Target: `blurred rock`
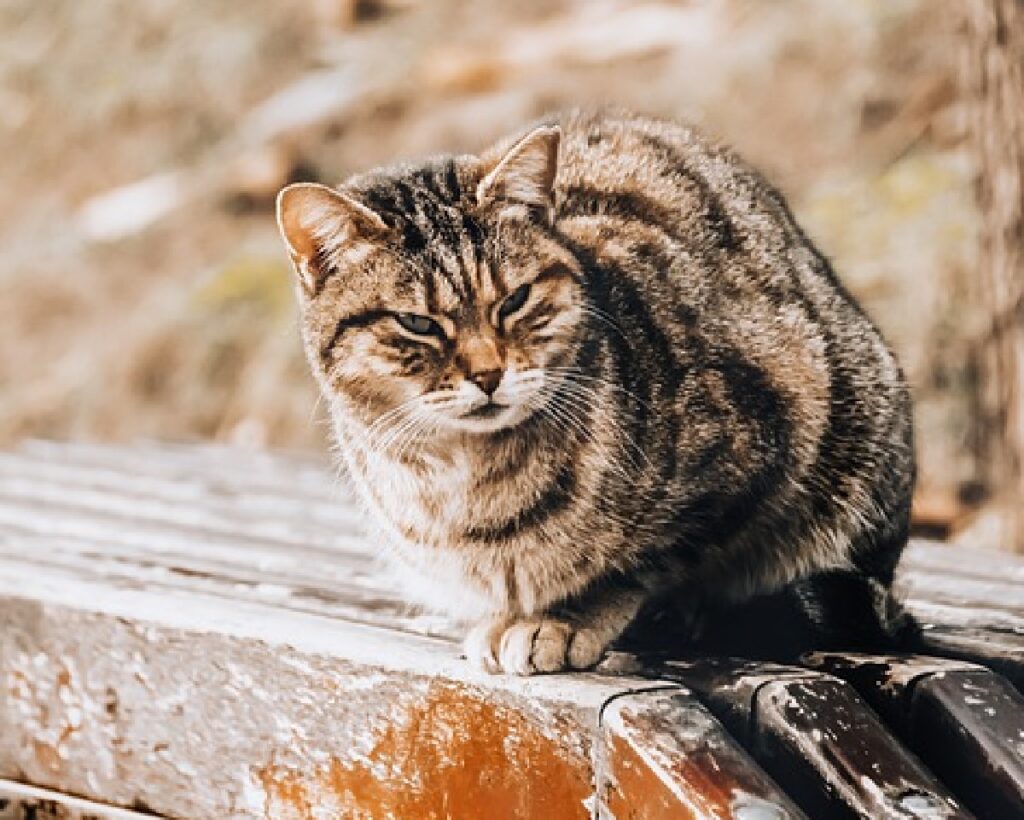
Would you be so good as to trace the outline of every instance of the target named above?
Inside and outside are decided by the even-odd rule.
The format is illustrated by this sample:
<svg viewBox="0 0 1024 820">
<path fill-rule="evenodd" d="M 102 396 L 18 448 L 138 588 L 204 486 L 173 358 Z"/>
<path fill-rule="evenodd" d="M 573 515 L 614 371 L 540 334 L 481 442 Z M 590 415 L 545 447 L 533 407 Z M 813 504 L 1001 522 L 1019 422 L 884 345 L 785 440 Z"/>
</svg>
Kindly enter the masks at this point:
<svg viewBox="0 0 1024 820">
<path fill-rule="evenodd" d="M 149 177 L 90 198 L 79 209 L 77 223 L 82 232 L 89 240 L 108 241 L 119 239 L 143 230 L 179 206 L 187 195 L 183 177 L 179 172 L 168 172 Z"/>
<path fill-rule="evenodd" d="M 317 23 L 339 31 L 348 31 L 360 23 L 379 19 L 392 12 L 414 5 L 419 0 L 310 0 L 313 16 Z"/>
<path fill-rule="evenodd" d="M 311 5 L 314 18 L 319 24 L 342 30 L 348 29 L 354 26 L 358 19 L 359 14 L 360 0 L 311 0 Z"/>
<path fill-rule="evenodd" d="M 444 93 L 477 93 L 491 90 L 499 86 L 504 75 L 508 72 L 508 68 L 501 55 L 443 46 L 429 52 L 423 62 L 421 79 L 428 88 Z"/>
<path fill-rule="evenodd" d="M 292 180 L 300 164 L 294 150 L 281 144 L 267 144 L 244 151 L 231 164 L 225 179 L 225 190 L 235 204 L 250 208 L 272 204 L 279 190 Z"/>
<path fill-rule="evenodd" d="M 931 539 L 946 539 L 962 519 L 964 512 L 963 508 L 956 496 L 946 488 L 923 488 L 916 493 L 913 502 L 911 525 L 913 535 Z"/>
</svg>

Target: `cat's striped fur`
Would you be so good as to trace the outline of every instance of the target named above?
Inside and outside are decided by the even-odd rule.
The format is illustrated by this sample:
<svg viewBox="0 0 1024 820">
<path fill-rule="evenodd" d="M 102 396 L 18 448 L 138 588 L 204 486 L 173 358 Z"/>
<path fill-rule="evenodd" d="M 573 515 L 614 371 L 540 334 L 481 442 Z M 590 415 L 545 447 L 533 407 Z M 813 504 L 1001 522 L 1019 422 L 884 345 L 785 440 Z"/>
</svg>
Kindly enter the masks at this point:
<svg viewBox="0 0 1024 820">
<path fill-rule="evenodd" d="M 888 635 L 893 569 L 907 536 L 914 471 L 909 397 L 899 365 L 877 332 L 797 225 L 780 194 L 738 158 L 688 127 L 624 114 L 570 113 L 477 156 L 443 157 L 357 176 L 336 192 L 306 184 L 286 189 L 279 200 L 279 220 L 299 276 L 304 338 L 314 372 L 329 404 L 341 453 L 416 599 L 475 622 L 466 647 L 486 668 L 522 673 L 590 666 L 651 599 L 660 596 L 693 613 L 787 588 L 818 645 L 872 645 Z"/>
</svg>

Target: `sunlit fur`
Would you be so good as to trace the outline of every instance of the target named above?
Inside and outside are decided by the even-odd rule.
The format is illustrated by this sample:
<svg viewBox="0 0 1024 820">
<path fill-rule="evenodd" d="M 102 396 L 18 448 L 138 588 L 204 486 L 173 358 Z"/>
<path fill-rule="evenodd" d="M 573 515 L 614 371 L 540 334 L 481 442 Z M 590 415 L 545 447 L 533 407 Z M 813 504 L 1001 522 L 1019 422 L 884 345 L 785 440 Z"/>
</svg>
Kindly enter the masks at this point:
<svg viewBox="0 0 1024 820">
<path fill-rule="evenodd" d="M 331 410 L 338 447 L 411 599 L 476 623 L 466 646 L 471 659 L 490 669 L 526 673 L 592 665 L 651 597 L 669 595 L 685 610 L 710 609 L 790 586 L 824 644 L 863 643 L 887 634 L 893 567 L 905 541 L 913 472 L 909 402 L 902 374 L 887 346 L 795 223 L 780 195 L 731 153 L 684 126 L 620 114 L 567 114 L 474 156 L 443 157 L 357 176 L 335 192 L 312 186 L 288 188 L 279 201 L 279 220 L 299 276 L 303 334 L 311 366 Z M 507 313 L 501 306 L 522 284 L 530 287 L 525 304 Z M 854 591 L 841 601 L 819 592 L 836 580 Z M 408 314 L 434 331 L 417 334 L 399 320 Z M 490 399 L 481 387 L 500 377 Z"/>
</svg>

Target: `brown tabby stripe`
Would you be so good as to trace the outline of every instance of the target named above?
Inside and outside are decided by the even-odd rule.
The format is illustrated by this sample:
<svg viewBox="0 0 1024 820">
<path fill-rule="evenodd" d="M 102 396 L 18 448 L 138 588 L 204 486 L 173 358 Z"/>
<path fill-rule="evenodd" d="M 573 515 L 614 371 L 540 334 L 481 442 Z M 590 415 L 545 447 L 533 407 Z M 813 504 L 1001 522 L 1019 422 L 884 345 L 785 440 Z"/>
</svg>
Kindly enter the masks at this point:
<svg viewBox="0 0 1024 820">
<path fill-rule="evenodd" d="M 320 360 L 326 364 L 330 362 L 331 354 L 345 333 L 358 328 L 367 327 L 379 321 L 392 315 L 390 311 L 376 309 L 366 311 L 345 317 L 337 321 L 332 335 L 327 342 L 320 350 Z"/>
<path fill-rule="evenodd" d="M 727 252 L 740 248 L 738 232 L 731 219 L 722 197 L 714 190 L 708 180 L 682 156 L 679 149 L 654 135 L 644 134 L 641 138 L 644 144 L 655 152 L 665 166 L 673 172 L 682 176 L 693 185 L 698 194 L 699 200 L 705 207 L 705 217 L 707 224 L 717 236 L 719 247 Z"/>
<path fill-rule="evenodd" d="M 492 543 L 502 542 L 527 530 L 540 527 L 554 516 L 570 507 L 573 501 L 573 494 L 578 482 L 576 470 L 571 459 L 566 459 L 545 488 L 532 504 L 519 510 L 514 514 L 495 524 L 469 526 L 464 532 L 465 537 L 473 541 Z"/>
</svg>

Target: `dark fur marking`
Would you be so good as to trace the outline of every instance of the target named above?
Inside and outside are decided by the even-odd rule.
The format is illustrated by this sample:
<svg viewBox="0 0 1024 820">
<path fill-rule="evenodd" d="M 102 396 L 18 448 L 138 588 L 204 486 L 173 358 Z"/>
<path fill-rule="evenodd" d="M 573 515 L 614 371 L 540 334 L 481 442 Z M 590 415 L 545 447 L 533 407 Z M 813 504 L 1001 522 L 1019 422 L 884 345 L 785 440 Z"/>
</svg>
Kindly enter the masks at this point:
<svg viewBox="0 0 1024 820">
<path fill-rule="evenodd" d="M 524 531 L 536 528 L 572 504 L 577 483 L 577 476 L 572 461 L 567 461 L 560 468 L 550 483 L 531 506 L 522 509 L 515 515 L 495 525 L 468 528 L 465 533 L 465 537 L 471 540 L 492 543 L 504 541 Z"/>
<path fill-rule="evenodd" d="M 329 360 L 331 353 L 346 332 L 357 328 L 366 327 L 392 315 L 390 311 L 377 309 L 368 311 L 339 319 L 330 340 L 320 349 L 320 360 L 326 365 Z"/>
<path fill-rule="evenodd" d="M 713 191 L 710 182 L 688 163 L 673 146 L 669 145 L 656 136 L 645 134 L 641 138 L 647 145 L 658 153 L 664 163 L 691 182 L 697 190 L 701 201 L 705 207 L 707 223 L 717 238 L 717 246 L 728 252 L 738 250 L 742 245 L 737 228 L 730 217 L 721 197 Z"/>
</svg>

